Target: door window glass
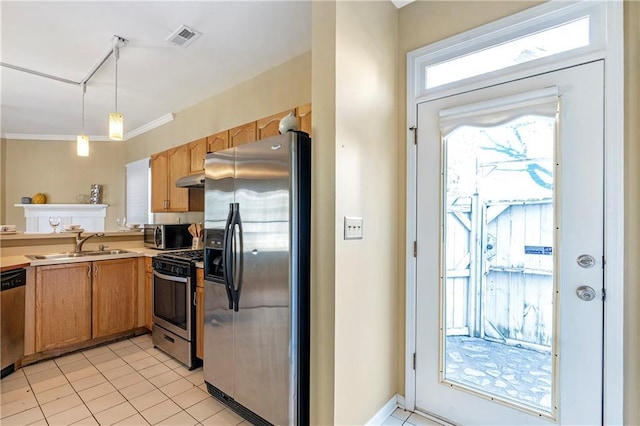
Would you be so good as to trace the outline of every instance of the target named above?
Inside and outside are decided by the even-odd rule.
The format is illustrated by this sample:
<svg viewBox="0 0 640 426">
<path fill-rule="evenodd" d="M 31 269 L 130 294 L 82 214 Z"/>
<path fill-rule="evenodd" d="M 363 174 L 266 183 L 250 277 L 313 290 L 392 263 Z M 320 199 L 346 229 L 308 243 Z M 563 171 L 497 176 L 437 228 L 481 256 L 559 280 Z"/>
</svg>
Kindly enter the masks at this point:
<svg viewBox="0 0 640 426">
<path fill-rule="evenodd" d="M 442 250 L 443 261 L 441 301 L 442 313 L 441 381 L 477 393 L 489 398 L 512 403 L 550 415 L 555 397 L 554 362 L 554 300 L 555 294 L 554 253 L 554 163 L 556 139 L 557 96 L 544 92 L 468 106 L 463 110 L 447 110 L 440 112 L 444 161 Z"/>
</svg>

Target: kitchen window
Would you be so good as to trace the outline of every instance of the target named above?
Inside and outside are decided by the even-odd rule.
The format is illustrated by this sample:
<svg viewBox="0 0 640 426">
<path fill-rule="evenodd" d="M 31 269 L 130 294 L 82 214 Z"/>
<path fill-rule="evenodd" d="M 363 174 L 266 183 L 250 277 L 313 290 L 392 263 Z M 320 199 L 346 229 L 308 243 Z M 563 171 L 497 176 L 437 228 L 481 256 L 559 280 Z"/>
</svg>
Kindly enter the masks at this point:
<svg viewBox="0 0 640 426">
<path fill-rule="evenodd" d="M 132 224 L 140 224 L 151 223 L 152 219 L 149 207 L 150 205 L 150 176 L 149 157 L 126 164 L 126 194 L 125 207 L 127 223 Z"/>
</svg>

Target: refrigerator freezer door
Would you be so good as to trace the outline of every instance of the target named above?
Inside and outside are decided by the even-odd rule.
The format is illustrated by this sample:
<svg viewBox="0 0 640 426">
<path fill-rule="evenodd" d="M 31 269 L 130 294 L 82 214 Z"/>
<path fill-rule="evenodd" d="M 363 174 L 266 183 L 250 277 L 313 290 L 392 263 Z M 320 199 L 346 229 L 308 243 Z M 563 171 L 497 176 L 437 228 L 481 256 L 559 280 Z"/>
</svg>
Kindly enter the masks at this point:
<svg viewBox="0 0 640 426">
<path fill-rule="evenodd" d="M 223 279 L 214 281 L 205 280 L 204 342 L 203 376 L 206 382 L 211 384 L 229 396 L 234 397 L 234 359 L 233 336 L 233 312 L 230 308 L 230 296 L 227 292 L 227 288 Z M 216 275 L 212 269 L 214 265 L 212 258 L 219 256 L 222 251 L 221 243 L 229 217 L 230 207 L 234 202 L 234 176 L 235 172 L 234 149 L 207 154 L 205 162 L 205 241 L 212 247 L 205 246 L 205 257 L 208 261 L 205 265 L 205 275 Z"/>
<path fill-rule="evenodd" d="M 291 229 L 290 214 L 291 161 L 290 148 L 296 134 L 290 133 L 235 148 L 235 197 L 242 223 L 242 252 L 236 254 L 242 257 L 242 278 L 236 299 L 238 312 L 234 312 L 235 400 L 272 424 L 295 424 L 291 411 L 292 405 L 291 372 L 295 370 L 295 360 L 290 355 L 291 345 L 290 236 Z"/>
</svg>

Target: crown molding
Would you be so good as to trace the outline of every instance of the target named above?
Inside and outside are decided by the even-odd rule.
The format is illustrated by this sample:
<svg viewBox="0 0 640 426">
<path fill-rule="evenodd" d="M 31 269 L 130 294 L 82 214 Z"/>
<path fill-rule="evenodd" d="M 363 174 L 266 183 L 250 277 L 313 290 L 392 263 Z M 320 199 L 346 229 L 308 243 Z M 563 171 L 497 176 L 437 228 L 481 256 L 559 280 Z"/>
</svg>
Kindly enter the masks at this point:
<svg viewBox="0 0 640 426">
<path fill-rule="evenodd" d="M 125 136 L 124 140 L 127 141 L 130 139 L 140 135 L 158 127 L 162 125 L 172 121 L 175 117 L 175 113 L 168 113 L 140 127 L 129 132 L 125 132 Z"/>
<path fill-rule="evenodd" d="M 76 142 L 77 135 L 52 135 L 30 134 L 1 133 L 0 137 L 4 139 L 15 140 L 30 140 L 63 141 L 69 141 Z M 106 142 L 111 141 L 107 136 L 88 135 L 90 142 Z"/>
<path fill-rule="evenodd" d="M 53 135 L 31 134 L 9 133 L 0 133 L 0 138 L 12 140 L 36 140 L 59 141 L 76 141 L 77 135 Z M 128 141 L 130 139 L 156 128 L 173 120 L 176 114 L 168 113 L 130 132 L 125 133 L 124 141 Z M 90 142 L 113 142 L 105 135 L 88 135 Z"/>
</svg>

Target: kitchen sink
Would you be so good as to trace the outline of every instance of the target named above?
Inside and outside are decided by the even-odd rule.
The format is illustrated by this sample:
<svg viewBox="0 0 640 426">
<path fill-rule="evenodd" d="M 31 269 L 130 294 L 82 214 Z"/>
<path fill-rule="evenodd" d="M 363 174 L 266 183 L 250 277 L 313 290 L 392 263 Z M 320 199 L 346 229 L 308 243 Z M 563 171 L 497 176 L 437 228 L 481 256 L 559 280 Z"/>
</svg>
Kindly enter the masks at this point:
<svg viewBox="0 0 640 426">
<path fill-rule="evenodd" d="M 122 254 L 131 253 L 131 251 L 120 249 L 115 249 L 111 250 L 98 250 L 92 251 L 70 252 L 56 253 L 50 254 L 46 254 L 24 255 L 28 258 L 32 260 L 62 260 L 76 258 L 81 257 L 94 256 L 98 256 L 117 255 Z"/>
</svg>

